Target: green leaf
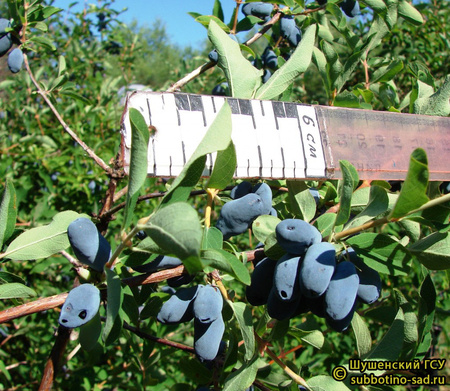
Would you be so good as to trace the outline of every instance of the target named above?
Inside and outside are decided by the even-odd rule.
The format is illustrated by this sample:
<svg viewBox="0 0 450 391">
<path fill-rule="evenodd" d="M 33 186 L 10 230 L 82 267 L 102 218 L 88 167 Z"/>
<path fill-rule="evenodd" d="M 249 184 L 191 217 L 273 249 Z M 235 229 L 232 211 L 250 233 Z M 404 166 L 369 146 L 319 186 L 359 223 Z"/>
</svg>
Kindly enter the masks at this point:
<svg viewBox="0 0 450 391">
<path fill-rule="evenodd" d="M 427 196 L 427 191 L 429 176 L 426 153 L 422 148 L 417 148 L 412 152 L 407 175 L 396 203 L 388 218 L 393 219 L 402 217 L 426 203 L 429 200 Z"/>
<path fill-rule="evenodd" d="M 387 82 L 394 78 L 400 71 L 404 69 L 403 61 L 399 60 L 392 60 L 392 62 L 387 66 L 382 67 L 376 70 L 373 74 L 371 83 L 382 82 Z"/>
<path fill-rule="evenodd" d="M 257 372 L 259 364 L 258 354 L 256 354 L 248 364 L 243 364 L 237 371 L 231 372 L 225 380 L 223 391 L 228 391 L 245 390 L 252 385 L 256 377 Z"/>
<path fill-rule="evenodd" d="M 0 285 L 0 299 L 25 298 L 37 296 L 36 292 L 32 289 L 20 283 L 14 282 Z"/>
<path fill-rule="evenodd" d="M 32 23 L 33 27 L 43 32 L 47 32 L 48 31 L 48 27 L 46 23 L 42 22 L 35 22 L 37 23 Z"/>
<path fill-rule="evenodd" d="M 433 270 L 441 270 L 450 269 L 450 232 L 443 233 L 439 232 L 435 232 L 409 246 L 408 249 L 426 268 Z"/>
<path fill-rule="evenodd" d="M 277 260 L 286 253 L 285 251 L 278 243 L 275 232 L 274 232 L 268 236 L 264 242 L 264 252 L 266 256 L 272 259 Z"/>
<path fill-rule="evenodd" d="M 16 195 L 13 183 L 10 179 L 6 179 L 5 188 L 0 206 L 0 250 L 1 252 L 2 245 L 10 238 L 14 231 L 15 227 L 17 212 Z"/>
<path fill-rule="evenodd" d="M 27 283 L 22 278 L 12 273 L 11 273 L 4 271 L 0 271 L 0 282 L 3 283 L 3 282 L 10 283 L 15 282 L 20 283 L 25 285 Z"/>
<path fill-rule="evenodd" d="M 405 0 L 400 0 L 399 4 L 398 5 L 398 15 L 402 17 L 407 21 L 412 24 L 416 25 L 420 25 L 424 23 L 424 20 L 421 14 L 412 4 Z"/>
<path fill-rule="evenodd" d="M 43 36 L 39 36 L 33 35 L 29 40 L 46 49 L 48 49 L 55 52 L 56 48 L 52 41 L 49 39 Z"/>
<path fill-rule="evenodd" d="M 63 9 L 52 6 L 45 6 L 42 10 L 42 17 L 45 19 L 47 19 L 53 15 L 62 11 Z"/>
<path fill-rule="evenodd" d="M 346 61 L 343 66 L 343 70 L 340 75 L 336 79 L 333 86 L 339 92 L 343 87 L 351 78 L 354 72 L 355 68 L 359 65 L 361 60 L 366 53 L 366 50 L 360 50 L 354 52 Z"/>
<path fill-rule="evenodd" d="M 315 40 L 316 25 L 314 24 L 306 28 L 301 41 L 287 62 L 273 74 L 266 83 L 261 86 L 256 92 L 255 99 L 268 100 L 276 98 L 288 87 L 292 84 L 295 79 L 302 73 L 306 71 L 310 64 Z"/>
<path fill-rule="evenodd" d="M 351 391 L 343 382 L 334 380 L 331 376 L 321 375 L 310 378 L 307 383 L 312 391 L 331 391 L 329 390 L 338 391 Z"/>
<path fill-rule="evenodd" d="M 326 79 L 328 82 L 328 84 L 331 91 L 335 88 L 334 84 L 337 78 L 342 74 L 343 66 L 340 60 L 337 52 L 332 44 L 325 41 L 321 41 L 321 47 L 326 60 Z"/>
<path fill-rule="evenodd" d="M 90 100 L 79 93 L 70 89 L 65 89 L 63 88 L 59 93 L 59 94 L 64 95 L 81 102 L 87 105 L 91 105 L 92 103 Z"/>
<path fill-rule="evenodd" d="M 405 275 L 409 272 L 411 256 L 408 250 L 398 242 L 386 234 L 368 233 L 362 233 L 345 240 L 346 244 L 353 247 L 358 255 L 362 258 L 365 264 L 381 273 L 393 275 Z"/>
<path fill-rule="evenodd" d="M 223 243 L 223 236 L 220 230 L 214 227 L 212 227 L 206 228 L 205 226 L 203 233 L 202 243 L 201 248 L 202 250 L 211 249 L 222 249 Z"/>
<path fill-rule="evenodd" d="M 358 97 L 352 92 L 346 90 L 338 94 L 335 98 L 333 102 L 333 105 L 337 107 L 356 108 L 360 108 L 360 103 Z"/>
<path fill-rule="evenodd" d="M 248 361 L 253 357 L 255 350 L 255 339 L 253 326 L 253 322 L 252 311 L 250 307 L 244 303 L 240 302 L 234 302 L 229 301 L 229 304 L 233 310 L 234 314 L 235 314 L 244 343 L 245 350 L 244 359 Z"/>
<path fill-rule="evenodd" d="M 415 345 L 418 340 L 418 320 L 413 308 L 413 306 L 409 303 L 400 290 L 394 289 L 396 300 L 398 305 L 402 310 L 404 314 L 404 343 L 406 348 L 411 349 L 411 345 Z M 407 356 L 406 355 L 405 359 L 412 358 Z"/>
<path fill-rule="evenodd" d="M 445 117 L 450 115 L 450 76 L 447 76 L 443 84 L 436 92 L 429 96 L 423 97 L 419 97 L 414 103 L 414 113 L 418 114 L 439 116 L 443 116 Z"/>
<path fill-rule="evenodd" d="M 227 148 L 223 150 L 218 152 L 211 175 L 205 188 L 224 189 L 232 180 L 234 173 L 236 169 L 237 162 L 235 149 L 234 145 L 231 140 Z"/>
<path fill-rule="evenodd" d="M 327 95 L 328 99 L 331 95 L 331 83 L 328 77 L 327 66 L 327 60 L 324 54 L 319 48 L 315 47 L 313 49 L 312 61 L 317 68 L 322 79 Z"/>
<path fill-rule="evenodd" d="M 372 344 L 372 339 L 367 325 L 363 318 L 356 312 L 355 312 L 351 323 L 353 332 L 355 336 L 357 347 L 358 352 L 358 356 L 361 357 L 366 354 L 371 350 Z"/>
<path fill-rule="evenodd" d="M 79 340 L 80 344 L 84 350 L 88 351 L 92 350 L 96 346 L 101 334 L 102 330 L 101 321 L 99 311 L 89 322 L 80 327 L 79 336 Z"/>
<path fill-rule="evenodd" d="M 294 327 L 290 327 L 288 333 L 291 336 L 296 338 L 299 342 L 306 343 L 318 349 L 320 349 L 323 347 L 325 339 L 323 333 L 319 330 L 304 330 Z"/>
<path fill-rule="evenodd" d="M 339 211 L 337 215 L 335 225 L 337 226 L 343 224 L 347 222 L 350 216 L 351 208 L 351 203 L 352 195 L 354 190 L 358 184 L 359 180 L 358 175 L 354 167 L 346 160 L 339 161 L 343 179 L 339 182 L 338 191 L 340 199 L 340 206 Z"/>
<path fill-rule="evenodd" d="M 112 332 L 115 325 L 115 322 L 122 304 L 123 296 L 120 277 L 112 270 L 106 268 L 105 270 L 107 282 L 107 303 L 106 320 L 102 334 L 102 338 L 104 342 L 112 343 L 113 341 L 109 336 Z"/>
<path fill-rule="evenodd" d="M 389 329 L 383 337 L 364 358 L 364 361 L 394 361 L 398 359 L 402 348 L 402 342 L 404 338 L 404 316 L 403 311 L 400 307 L 392 324 Z M 385 372 L 382 370 L 377 371 L 369 371 L 376 375 L 380 375 Z"/>
<path fill-rule="evenodd" d="M 203 250 L 201 255 L 203 266 L 209 266 L 222 271 L 232 276 L 246 285 L 250 285 L 251 280 L 248 270 L 242 262 L 233 255 L 224 250 L 220 249 L 211 249 L 207 250 Z"/>
<path fill-rule="evenodd" d="M 224 15 L 222 6 L 220 0 L 215 0 L 213 8 L 213 15 L 218 18 L 222 21 L 224 21 Z"/>
<path fill-rule="evenodd" d="M 240 49 L 239 44 L 232 39 L 211 19 L 208 30 L 208 37 L 211 41 L 217 51 L 219 56 L 218 65 L 224 72 L 230 87 L 231 95 L 236 98 L 249 99 L 254 97 L 255 92 L 261 84 L 262 71 L 257 69 L 247 60 L 243 56 Z"/>
<path fill-rule="evenodd" d="M 144 229 L 148 236 L 160 247 L 167 252 L 182 260 L 189 273 L 194 273 L 203 269 L 199 258 L 203 232 L 196 210 L 190 204 L 183 202 L 176 202 L 169 205 L 162 209 L 158 210 L 155 214 L 151 216 Z"/>
<path fill-rule="evenodd" d="M 388 195 L 385 189 L 378 186 L 371 186 L 369 200 L 366 207 L 344 228 L 347 229 L 351 227 L 355 227 L 363 224 L 385 212 L 388 210 L 389 201 Z"/>
<path fill-rule="evenodd" d="M 260 242 L 264 243 L 269 235 L 273 234 L 277 225 L 282 221 L 277 217 L 269 215 L 262 215 L 257 218 L 252 224 L 252 231 L 255 236 Z"/>
<path fill-rule="evenodd" d="M 202 16 L 198 16 L 195 20 L 207 28 L 209 27 L 210 23 L 210 22 L 214 22 L 224 33 L 228 33 L 230 32 L 230 28 L 221 20 L 217 17 L 212 15 L 200 15 Z"/>
<path fill-rule="evenodd" d="M 248 31 L 252 29 L 257 23 L 261 22 L 261 19 L 255 16 L 249 15 L 238 21 L 236 28 L 236 32 Z"/>
<path fill-rule="evenodd" d="M 399 0 L 388 0 L 386 4 L 387 4 L 387 11 L 386 15 L 384 19 L 388 27 L 392 30 L 396 24 L 398 19 L 398 6 Z"/>
<path fill-rule="evenodd" d="M 301 181 L 286 181 L 288 189 L 288 194 L 290 202 L 290 208 L 295 215 L 296 218 L 302 219 L 308 222 L 315 217 L 316 209 L 316 203 L 305 182 Z"/>
<path fill-rule="evenodd" d="M 428 353 L 428 349 L 430 345 L 430 333 L 433 327 L 436 304 L 436 290 L 431 276 L 427 274 L 422 283 L 419 290 L 420 299 L 419 303 L 418 322 L 419 344 L 416 351 L 424 355 Z"/>
<path fill-rule="evenodd" d="M 381 0 L 363 0 L 364 4 L 365 3 L 378 14 L 384 15 L 386 13 L 387 9 L 386 4 Z"/>
<path fill-rule="evenodd" d="M 89 217 L 84 215 L 80 215 L 73 211 L 65 211 L 55 215 L 49 225 L 33 228 L 23 233 L 14 240 L 8 247 L 5 253 L 1 254 L 0 258 L 8 258 L 14 260 L 31 260 L 45 258 L 68 248 L 70 244 L 66 233 L 68 225 L 74 220 L 80 217 Z"/>
<path fill-rule="evenodd" d="M 170 189 L 161 201 L 161 207 L 173 202 L 186 201 L 190 194 L 191 189 L 197 184 L 204 170 L 206 161 L 206 155 L 218 151 L 224 150 L 229 147 L 231 140 L 231 108 L 226 101 L 207 131 L 205 135 L 189 160 L 184 167 L 182 171 L 172 184 Z"/>
<path fill-rule="evenodd" d="M 66 65 L 65 57 L 61 55 L 58 58 L 58 76 L 62 76 L 66 71 L 67 66 Z"/>
<path fill-rule="evenodd" d="M 322 237 L 326 237 L 330 235 L 331 235 L 333 228 L 335 225 L 337 214 L 335 213 L 325 213 L 321 215 L 315 220 L 313 225 L 319 230 L 322 235 Z"/>
<path fill-rule="evenodd" d="M 133 213 L 138 199 L 140 190 L 147 176 L 147 168 L 148 146 L 150 134 L 149 130 L 144 118 L 140 112 L 133 108 L 129 108 L 129 117 L 131 126 L 132 138 L 128 188 L 124 216 L 124 221 L 122 227 L 122 231 L 126 230 L 131 223 L 133 217 Z"/>
</svg>

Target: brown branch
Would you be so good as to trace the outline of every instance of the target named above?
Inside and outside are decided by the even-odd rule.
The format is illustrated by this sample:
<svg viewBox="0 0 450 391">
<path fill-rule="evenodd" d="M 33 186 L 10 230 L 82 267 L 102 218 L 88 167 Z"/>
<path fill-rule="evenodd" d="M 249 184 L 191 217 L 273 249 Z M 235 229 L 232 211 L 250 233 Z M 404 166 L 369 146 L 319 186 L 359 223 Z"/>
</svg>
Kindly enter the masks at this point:
<svg viewBox="0 0 450 391">
<path fill-rule="evenodd" d="M 165 91 L 170 93 L 178 91 L 185 85 L 209 69 L 213 68 L 217 64 L 214 62 L 209 62 L 202 65 L 181 79 L 175 83 L 169 88 Z M 277 12 L 272 19 L 263 26 L 262 29 L 246 42 L 243 44 L 248 46 L 263 36 L 263 34 L 271 28 L 273 24 L 277 22 L 281 18 L 281 13 Z"/>
<path fill-rule="evenodd" d="M 15 307 L 9 308 L 0 312 L 0 324 L 7 322 L 20 317 L 43 311 L 58 307 L 62 305 L 65 301 L 67 297 L 68 293 L 61 293 L 61 294 L 35 300 L 35 301 L 23 304 Z"/>
<path fill-rule="evenodd" d="M 113 202 L 115 203 L 116 202 L 121 198 L 127 194 L 128 190 L 128 185 L 125 186 L 125 187 L 118 191 L 114 194 Z"/>
<path fill-rule="evenodd" d="M 312 13 L 317 12 L 321 10 L 326 8 L 326 4 L 323 5 L 318 7 L 319 8 L 309 9 L 299 13 L 292 14 L 292 15 L 297 16 L 305 16 Z"/>
<path fill-rule="evenodd" d="M 61 360 L 66 347 L 69 340 L 72 329 L 67 328 L 59 325 L 57 336 L 49 358 L 46 364 L 40 386 L 38 391 L 44 391 L 51 390 L 56 373 L 60 365 Z"/>
<path fill-rule="evenodd" d="M 194 348 L 175 342 L 166 339 L 153 336 L 144 332 L 139 329 L 124 322 L 123 324 L 123 328 L 135 334 L 140 337 L 160 344 L 171 347 L 191 353 L 195 353 Z M 102 322 L 106 320 L 105 317 L 101 317 Z"/>
<path fill-rule="evenodd" d="M 333 237 L 336 240 L 338 240 L 351 235 L 361 232 L 365 230 L 383 225 L 388 223 L 391 221 L 387 218 L 385 217 L 380 219 L 371 221 L 368 222 L 359 226 L 345 230 L 335 234 Z"/>
<path fill-rule="evenodd" d="M 242 0 L 236 0 L 236 7 L 234 13 L 233 27 L 230 32 L 232 34 L 236 34 L 236 31 L 238 20 L 239 9 L 242 2 Z"/>
<path fill-rule="evenodd" d="M 160 191 L 158 192 L 152 193 L 138 197 L 137 202 L 137 203 L 150 199 L 157 198 L 165 196 L 166 192 L 167 191 Z M 125 207 L 126 203 L 127 202 L 122 202 L 104 213 L 101 218 L 105 218 L 110 216 L 117 212 Z M 191 191 L 190 196 L 194 196 L 206 194 L 206 190 L 193 190 L 195 191 Z M 228 190 L 232 189 L 232 186 L 229 186 L 222 190 Z"/>
<path fill-rule="evenodd" d="M 261 29 L 260 31 L 255 34 L 252 38 L 245 42 L 245 45 L 249 46 L 250 45 L 263 36 L 281 17 L 283 15 L 279 12 L 277 12 L 272 18 L 272 19 L 265 24 Z"/>
<path fill-rule="evenodd" d="M 264 350 L 272 359 L 274 361 L 286 372 L 286 374 L 290 376 L 292 380 L 301 385 L 310 390 L 310 389 L 306 382 L 302 377 L 298 375 L 283 362 L 277 357 L 277 355 L 267 348 Z M 255 331 L 255 337 L 258 343 L 259 344 L 264 346 L 266 345 L 265 341 L 261 339 L 257 333 Z"/>
<path fill-rule="evenodd" d="M 0 312 L 0 324 L 25 316 L 55 308 L 62 305 L 67 297 L 68 292 L 46 298 L 42 298 L 18 306 L 9 308 Z M 170 278 L 180 276 L 187 272 L 183 264 L 174 268 L 148 273 L 122 279 L 122 283 L 131 287 L 154 283 L 162 282 Z M 245 252 L 247 259 L 252 262 L 259 260 L 265 257 L 264 251 L 262 248 Z"/>
<path fill-rule="evenodd" d="M 212 68 L 216 65 L 216 63 L 211 61 L 209 62 L 204 64 L 193 71 L 175 83 L 169 88 L 165 91 L 170 93 L 178 91 L 185 85 L 189 83 L 189 82 L 193 80 L 201 74 Z"/>
<path fill-rule="evenodd" d="M 157 272 L 147 273 L 136 276 L 126 278 L 122 279 L 122 283 L 131 287 L 160 282 L 164 281 L 170 278 L 175 277 L 181 276 L 181 275 L 186 273 L 184 265 L 181 265 L 171 269 L 163 270 Z"/>
<path fill-rule="evenodd" d="M 365 58 L 363 62 L 363 65 L 365 73 L 365 88 L 368 90 L 370 87 L 369 67 L 367 60 L 367 58 Z M 367 56 L 368 54 L 368 50 L 366 54 Z"/>
<path fill-rule="evenodd" d="M 63 119 L 56 108 L 52 103 L 48 96 L 48 92 L 43 90 L 35 78 L 33 74 L 29 64 L 27 55 L 24 53 L 24 63 L 28 73 L 39 94 L 40 94 L 57 119 L 64 129 L 64 131 L 70 135 L 83 149 L 104 171 L 110 175 L 114 175 L 113 171 L 101 158 L 96 155 L 94 151 L 85 144 L 71 129 Z"/>
</svg>

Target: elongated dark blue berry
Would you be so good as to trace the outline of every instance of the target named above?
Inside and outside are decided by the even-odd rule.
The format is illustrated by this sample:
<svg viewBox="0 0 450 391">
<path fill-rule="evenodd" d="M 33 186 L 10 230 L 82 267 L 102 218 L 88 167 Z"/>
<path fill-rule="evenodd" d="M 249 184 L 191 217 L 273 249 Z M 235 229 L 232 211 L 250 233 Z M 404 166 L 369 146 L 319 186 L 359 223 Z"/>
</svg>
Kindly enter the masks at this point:
<svg viewBox="0 0 450 391">
<path fill-rule="evenodd" d="M 351 311 L 355 302 L 359 284 L 359 278 L 354 265 L 348 261 L 343 261 L 338 264 L 332 277 L 325 295 L 325 311 L 328 317 L 333 320 L 343 320 Z"/>
<path fill-rule="evenodd" d="M 273 289 L 277 294 L 281 300 L 288 301 L 292 301 L 298 296 L 299 288 L 299 281 L 298 276 L 300 257 L 292 254 L 284 254 L 277 262 L 274 273 L 273 285 Z"/>
<path fill-rule="evenodd" d="M 275 230 L 278 243 L 286 252 L 293 254 L 302 255 L 306 252 L 307 248 L 313 244 L 321 242 L 322 238 L 321 234 L 316 228 L 305 221 L 298 219 L 285 219 L 278 224 Z"/>
<path fill-rule="evenodd" d="M 268 297 L 273 285 L 273 280 L 275 268 L 277 261 L 271 259 L 267 257 L 257 263 L 255 267 L 251 277 L 251 284 L 246 289 L 246 296 L 249 303 L 254 306 L 258 306 L 263 305 L 267 303 Z"/>
<path fill-rule="evenodd" d="M 201 289 L 201 286 L 193 286 L 195 287 L 181 288 L 164 303 L 157 316 L 158 321 L 165 324 L 175 324 L 192 320 L 194 315 L 193 312 L 193 307 L 194 299 L 196 298 L 198 290 Z"/>
<path fill-rule="evenodd" d="M 196 354 L 201 361 L 210 361 L 215 359 L 218 353 L 225 329 L 224 321 L 220 315 L 217 319 L 209 323 L 204 323 L 196 318 L 194 320 L 194 349 Z"/>
<path fill-rule="evenodd" d="M 307 250 L 300 265 L 299 276 L 299 281 L 300 289 L 303 295 L 310 298 L 321 296 L 327 289 L 336 266 L 336 254 L 334 246 L 330 243 L 326 242 L 321 242 L 311 245 Z"/>
<path fill-rule="evenodd" d="M 23 65 L 24 61 L 24 56 L 22 50 L 18 48 L 14 48 L 8 55 L 7 63 L 10 71 L 13 73 L 15 73 L 19 72 Z"/>
<path fill-rule="evenodd" d="M 267 208 L 262 199 L 258 194 L 251 193 L 239 198 L 228 202 L 222 207 L 219 218 L 216 224 L 216 228 L 220 230 L 226 240 L 233 236 L 240 234 L 246 231 L 257 217 L 264 214 L 268 214 Z"/>
<path fill-rule="evenodd" d="M 86 218 L 79 218 L 70 223 L 67 230 L 68 238 L 75 255 L 79 261 L 91 267 L 97 271 L 103 271 L 103 267 L 108 261 L 111 255 L 111 248 L 108 242 L 100 233 L 93 222 Z"/>
<path fill-rule="evenodd" d="M 196 319 L 200 322 L 205 323 L 209 323 L 222 316 L 221 315 L 223 305 L 223 301 L 222 296 L 218 288 L 211 285 L 207 285 L 198 290 L 197 296 L 194 302 L 193 309 L 194 315 Z"/>
<path fill-rule="evenodd" d="M 59 318 L 59 323 L 63 326 L 69 328 L 73 328 L 81 326 L 90 321 L 98 312 L 100 304 L 100 291 L 94 285 L 86 283 L 72 289 L 69 293 L 63 305 Z"/>
</svg>

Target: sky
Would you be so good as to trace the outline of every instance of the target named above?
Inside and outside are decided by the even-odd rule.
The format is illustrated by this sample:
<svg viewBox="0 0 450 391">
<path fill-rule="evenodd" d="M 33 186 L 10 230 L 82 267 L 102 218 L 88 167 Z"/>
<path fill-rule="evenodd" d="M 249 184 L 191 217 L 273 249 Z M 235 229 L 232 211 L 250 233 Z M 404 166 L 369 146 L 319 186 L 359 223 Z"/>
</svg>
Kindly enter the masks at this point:
<svg viewBox="0 0 450 391">
<path fill-rule="evenodd" d="M 214 0 L 172 0 L 168 1 L 160 0 L 116 0 L 113 4 L 112 8 L 119 11 L 125 8 L 129 9 L 119 16 L 119 20 L 125 23 L 130 23 L 133 19 L 137 20 L 139 25 L 145 25 L 152 26 L 154 21 L 158 19 L 162 20 L 165 24 L 167 32 L 172 41 L 180 46 L 189 46 L 198 47 L 207 39 L 206 28 L 194 20 L 187 12 L 195 12 L 203 14 L 212 14 Z M 222 5 L 225 17 L 225 21 L 228 23 L 235 5 L 235 0 L 221 0 Z M 79 0 L 73 10 L 78 11 L 90 4 L 95 4 L 100 7 L 103 2 L 98 0 Z M 76 0 L 55 0 L 53 6 L 67 10 L 70 4 Z"/>
</svg>

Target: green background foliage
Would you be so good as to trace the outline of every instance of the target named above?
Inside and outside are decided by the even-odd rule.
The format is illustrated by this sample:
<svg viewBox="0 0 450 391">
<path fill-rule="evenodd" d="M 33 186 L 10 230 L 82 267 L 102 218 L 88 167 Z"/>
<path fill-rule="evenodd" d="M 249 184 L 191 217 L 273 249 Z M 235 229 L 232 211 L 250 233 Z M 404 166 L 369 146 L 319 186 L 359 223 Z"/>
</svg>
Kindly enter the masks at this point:
<svg viewBox="0 0 450 391">
<path fill-rule="evenodd" d="M 408 360 L 449 356 L 449 229 L 450 203 L 437 182 L 429 182 L 426 149 L 416 149 L 411 156 L 410 169 L 400 189 L 393 183 L 374 181 L 367 187 L 349 161 L 340 161 L 343 180 L 303 181 L 269 180 L 278 217 L 260 216 L 250 231 L 225 242 L 215 225 L 222 204 L 230 199 L 229 192 L 236 160 L 231 140 L 230 109 L 226 104 L 181 175 L 175 179 L 145 177 L 146 145 L 150 133 L 138 112 L 131 113 L 134 144 L 130 177 L 124 174 L 120 158 L 120 123 L 126 91 L 137 83 L 155 91 L 165 91 L 187 74 L 208 62 L 208 53 L 214 46 L 219 54 L 218 67 L 213 64 L 180 89 L 184 92 L 209 95 L 215 85 L 226 80 L 233 97 L 272 99 L 313 104 L 449 116 L 449 37 L 450 9 L 445 1 L 361 0 L 362 17 L 348 19 L 339 8 L 340 0 L 330 0 L 325 7 L 302 0 L 274 1 L 287 14 L 293 14 L 304 36 L 296 51 L 280 38 L 278 22 L 251 45 L 236 44 L 226 34 L 242 31 L 250 38 L 262 28 L 257 17 L 224 20 L 220 0 L 211 1 L 211 15 L 192 14 L 192 22 L 206 25 L 203 48 L 181 48 L 171 42 L 161 21 L 150 27 L 119 24 L 113 0 L 62 17 L 49 1 L 26 2 L 10 0 L 0 3 L 0 16 L 12 19 L 14 42 L 26 52 L 29 68 L 11 76 L 4 55 L 0 60 L 0 187 L 2 191 L 0 215 L 0 312 L 37 299 L 68 292 L 77 280 L 87 279 L 102 288 L 103 302 L 98 316 L 84 328 L 73 331 L 52 387 L 63 390 L 144 389 L 184 391 L 207 385 L 217 389 L 244 390 L 253 383 L 261 390 L 298 390 L 296 382 L 262 350 L 264 345 L 314 390 L 347 390 L 356 388 L 330 378 L 333 367 L 348 364 L 350 359 Z M 382 273 L 382 296 L 374 305 L 360 305 L 349 330 L 340 334 L 331 330 L 324 320 L 308 313 L 286 321 L 272 321 L 264 307 L 251 307 L 244 296 L 253 267 L 248 259 L 257 241 L 263 242 L 265 253 L 278 259 L 284 252 L 276 243 L 274 231 L 279 220 L 294 217 L 310 221 L 341 252 L 348 246 L 355 248 L 365 263 Z M 132 268 L 154 259 L 155 254 L 177 255 L 194 277 L 193 285 L 212 281 L 218 273 L 228 294 L 224 309 L 226 351 L 210 365 L 204 365 L 192 354 L 193 324 L 161 325 L 155 320 L 160 307 L 169 295 L 163 291 L 164 281 L 141 285 L 128 282 L 138 274 Z M 56 338 L 59 310 L 51 308 L 0 324 L 0 389 L 37 389 Z M 65 232 L 69 223 L 81 215 L 90 216 L 113 247 L 115 267 L 104 274 L 90 272 L 71 262 L 71 250 Z M 268 43 L 278 55 L 278 66 L 269 82 L 262 84 L 263 65 L 261 56 Z M 210 181 L 201 177 L 206 154 L 218 150 L 222 157 Z M 102 168 L 68 132 L 68 127 L 104 162 Z M 210 187 L 221 191 L 214 197 L 210 228 L 205 213 L 213 200 L 205 192 Z M 157 343 L 155 337 L 181 343 L 184 348 Z M 317 206 L 308 189 L 319 188 L 320 200 Z M 348 231 L 369 223 L 373 225 L 353 236 Z M 141 241 L 134 235 L 143 229 L 149 236 Z"/>
</svg>

